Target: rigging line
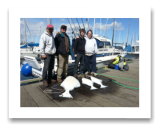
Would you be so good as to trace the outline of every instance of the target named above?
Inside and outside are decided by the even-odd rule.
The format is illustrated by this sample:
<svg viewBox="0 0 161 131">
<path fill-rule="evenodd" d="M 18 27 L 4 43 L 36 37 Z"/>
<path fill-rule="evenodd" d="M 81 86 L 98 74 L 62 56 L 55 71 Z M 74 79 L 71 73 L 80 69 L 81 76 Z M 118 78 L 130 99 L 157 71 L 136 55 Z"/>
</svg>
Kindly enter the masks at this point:
<svg viewBox="0 0 161 131">
<path fill-rule="evenodd" d="M 76 36 L 72 27 L 70 23 L 68 17 L 67 19 L 68 21 L 72 30 L 72 35 L 73 33 L 76 39 Z"/>
<path fill-rule="evenodd" d="M 83 19 L 81 18 L 83 25 L 83 26 L 85 30 L 84 22 L 83 24 Z"/>
</svg>

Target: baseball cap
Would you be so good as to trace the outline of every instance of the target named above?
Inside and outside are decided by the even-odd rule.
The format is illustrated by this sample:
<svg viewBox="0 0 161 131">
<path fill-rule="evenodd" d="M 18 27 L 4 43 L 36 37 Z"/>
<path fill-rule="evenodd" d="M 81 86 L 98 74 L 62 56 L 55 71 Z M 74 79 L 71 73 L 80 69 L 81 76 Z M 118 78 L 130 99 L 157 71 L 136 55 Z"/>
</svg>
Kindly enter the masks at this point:
<svg viewBox="0 0 161 131">
<path fill-rule="evenodd" d="M 49 24 L 47 26 L 48 30 L 50 28 L 54 28 L 53 25 Z"/>
</svg>

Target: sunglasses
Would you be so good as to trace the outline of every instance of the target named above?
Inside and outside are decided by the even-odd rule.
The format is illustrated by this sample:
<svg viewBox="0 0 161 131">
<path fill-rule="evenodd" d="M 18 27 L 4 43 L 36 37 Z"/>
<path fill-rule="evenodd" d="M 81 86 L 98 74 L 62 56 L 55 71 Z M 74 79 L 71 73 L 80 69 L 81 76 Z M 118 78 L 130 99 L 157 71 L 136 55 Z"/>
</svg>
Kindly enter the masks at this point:
<svg viewBox="0 0 161 131">
<path fill-rule="evenodd" d="M 55 29 L 51 28 L 48 30 L 52 30 L 51 31 Z"/>
<path fill-rule="evenodd" d="M 67 30 L 67 28 L 66 27 L 62 27 L 63 30 Z"/>
</svg>

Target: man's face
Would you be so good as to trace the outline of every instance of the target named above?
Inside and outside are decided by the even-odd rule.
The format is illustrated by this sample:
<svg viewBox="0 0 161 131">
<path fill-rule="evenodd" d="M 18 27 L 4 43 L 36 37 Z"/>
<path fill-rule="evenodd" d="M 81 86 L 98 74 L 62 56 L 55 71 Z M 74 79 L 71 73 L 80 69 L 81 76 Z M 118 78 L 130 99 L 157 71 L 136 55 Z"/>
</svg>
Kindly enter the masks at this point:
<svg viewBox="0 0 161 131">
<path fill-rule="evenodd" d="M 62 32 L 66 32 L 67 28 L 66 27 L 62 27 L 61 30 Z"/>
<path fill-rule="evenodd" d="M 52 28 L 47 28 L 47 32 L 51 34 L 52 34 L 54 29 Z"/>
<path fill-rule="evenodd" d="M 85 33 L 83 32 L 81 32 L 81 37 L 84 37 Z"/>
<path fill-rule="evenodd" d="M 92 37 L 92 32 L 90 30 L 87 35 L 89 39 L 90 38 Z"/>
</svg>

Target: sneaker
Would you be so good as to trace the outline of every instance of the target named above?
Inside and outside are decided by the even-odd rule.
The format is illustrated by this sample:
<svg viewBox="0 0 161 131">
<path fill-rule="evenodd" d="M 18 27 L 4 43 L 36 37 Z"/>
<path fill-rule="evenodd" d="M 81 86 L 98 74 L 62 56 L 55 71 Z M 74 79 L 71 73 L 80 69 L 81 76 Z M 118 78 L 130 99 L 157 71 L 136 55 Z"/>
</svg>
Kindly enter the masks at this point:
<svg viewBox="0 0 161 131">
<path fill-rule="evenodd" d="M 89 75 L 89 74 L 88 70 L 86 73 L 85 71 L 85 75 Z"/>
<path fill-rule="evenodd" d="M 84 73 L 82 71 L 81 76 L 81 77 L 85 77 Z"/>
<path fill-rule="evenodd" d="M 88 71 L 84 73 L 86 74 L 84 76 L 87 78 L 89 78 L 90 73 Z"/>
<path fill-rule="evenodd" d="M 82 73 L 77 76 L 80 78 L 84 77 L 84 73 L 83 75 Z"/>
<path fill-rule="evenodd" d="M 91 72 L 91 75 L 95 77 L 97 77 L 97 74 L 95 72 Z"/>
<path fill-rule="evenodd" d="M 54 83 L 58 80 L 51 79 L 51 82 Z"/>
<path fill-rule="evenodd" d="M 76 79 L 78 77 L 76 73 L 74 76 Z"/>
<path fill-rule="evenodd" d="M 57 82 L 61 83 L 62 81 L 62 79 L 61 78 L 57 78 Z"/>
<path fill-rule="evenodd" d="M 47 87 L 49 86 L 47 80 L 43 80 L 43 84 L 46 88 Z"/>
</svg>

